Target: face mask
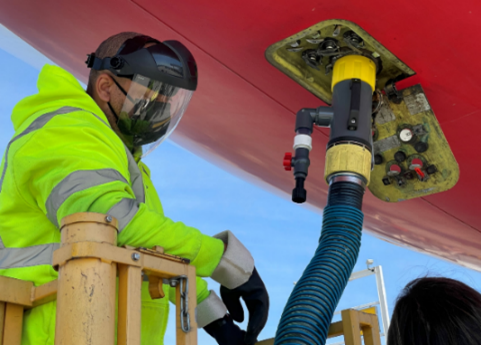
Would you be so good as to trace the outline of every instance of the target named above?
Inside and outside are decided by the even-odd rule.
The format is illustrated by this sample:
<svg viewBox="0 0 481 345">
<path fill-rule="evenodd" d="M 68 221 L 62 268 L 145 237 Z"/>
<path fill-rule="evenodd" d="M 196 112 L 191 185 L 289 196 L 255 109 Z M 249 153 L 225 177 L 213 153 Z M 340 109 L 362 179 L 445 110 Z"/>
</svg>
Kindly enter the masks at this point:
<svg viewBox="0 0 481 345">
<path fill-rule="evenodd" d="M 148 108 L 144 108 L 138 103 L 134 112 L 130 114 L 123 112 L 120 113 L 117 124 L 126 141 L 127 146 L 136 147 L 152 143 L 163 137 L 167 131 L 170 123 L 170 106 L 168 103 L 154 102 Z M 154 119 L 156 114 L 169 115 L 166 119 L 160 119 L 157 123 Z"/>
</svg>

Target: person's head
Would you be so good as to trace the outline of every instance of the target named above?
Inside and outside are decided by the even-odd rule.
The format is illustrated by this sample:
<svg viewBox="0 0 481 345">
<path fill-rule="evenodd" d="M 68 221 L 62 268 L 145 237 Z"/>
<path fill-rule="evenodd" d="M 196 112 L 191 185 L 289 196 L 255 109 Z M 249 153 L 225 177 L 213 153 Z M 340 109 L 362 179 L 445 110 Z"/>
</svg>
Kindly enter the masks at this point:
<svg viewBox="0 0 481 345">
<path fill-rule="evenodd" d="M 413 280 L 405 287 L 398 297 L 388 332 L 387 345 L 481 345 L 481 294 L 463 283 L 449 278 L 426 277 Z"/>
<path fill-rule="evenodd" d="M 177 41 L 169 41 L 161 42 L 153 38 L 133 32 L 124 32 L 110 37 L 100 44 L 95 53 L 90 54 L 86 62 L 90 70 L 87 92 L 107 116 L 110 124 L 130 149 L 148 144 L 155 147 L 168 136 L 177 125 L 185 110 L 197 85 L 197 71 L 194 58 L 187 48 Z"/>
</svg>

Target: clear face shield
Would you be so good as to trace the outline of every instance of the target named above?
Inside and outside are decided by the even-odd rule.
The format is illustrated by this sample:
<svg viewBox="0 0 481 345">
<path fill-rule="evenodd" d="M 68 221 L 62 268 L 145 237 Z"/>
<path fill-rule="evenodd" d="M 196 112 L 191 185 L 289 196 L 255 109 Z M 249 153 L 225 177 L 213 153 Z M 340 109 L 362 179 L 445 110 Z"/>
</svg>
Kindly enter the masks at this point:
<svg viewBox="0 0 481 345">
<path fill-rule="evenodd" d="M 124 140 L 130 148 L 143 146 L 143 153 L 142 157 L 144 157 L 154 150 L 158 145 L 168 137 L 177 126 L 185 111 L 191 99 L 193 92 L 182 88 L 173 86 L 164 82 L 157 81 L 141 75 L 137 74 L 133 78 L 129 88 L 117 123 Z"/>
</svg>

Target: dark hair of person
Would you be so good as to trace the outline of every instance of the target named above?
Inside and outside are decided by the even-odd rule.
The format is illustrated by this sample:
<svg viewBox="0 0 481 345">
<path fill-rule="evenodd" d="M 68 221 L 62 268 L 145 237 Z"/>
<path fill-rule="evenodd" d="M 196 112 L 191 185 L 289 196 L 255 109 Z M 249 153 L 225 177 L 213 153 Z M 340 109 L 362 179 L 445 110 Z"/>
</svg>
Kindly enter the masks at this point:
<svg viewBox="0 0 481 345">
<path fill-rule="evenodd" d="M 99 46 L 95 52 L 95 56 L 102 59 L 106 57 L 111 57 L 115 55 L 123 44 L 129 39 L 142 35 L 135 32 L 121 32 L 110 37 L 103 41 Z M 102 72 L 102 71 L 91 69 L 90 70 L 89 78 L 87 88 L 87 93 L 91 95 L 93 88 L 98 77 Z"/>
<path fill-rule="evenodd" d="M 465 284 L 449 278 L 433 277 L 426 277 L 413 280 L 403 289 L 397 300 L 388 332 L 387 345 L 481 345 L 481 294 Z"/>
</svg>

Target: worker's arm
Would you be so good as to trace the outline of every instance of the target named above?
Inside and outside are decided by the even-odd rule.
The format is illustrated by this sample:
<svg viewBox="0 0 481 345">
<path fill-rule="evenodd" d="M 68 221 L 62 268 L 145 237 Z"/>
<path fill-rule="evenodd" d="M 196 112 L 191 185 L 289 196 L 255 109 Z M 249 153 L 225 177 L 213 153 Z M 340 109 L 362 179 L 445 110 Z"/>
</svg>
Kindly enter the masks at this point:
<svg viewBox="0 0 481 345">
<path fill-rule="evenodd" d="M 58 229 L 61 219 L 69 215 L 80 212 L 94 212 L 114 215 L 120 221 L 118 240 L 118 245 L 125 245 L 151 247 L 158 245 L 164 247 L 165 252 L 190 259 L 199 276 L 211 276 L 214 272 L 214 279 L 232 290 L 233 294 L 222 296 L 225 301 L 238 310 L 238 295 L 248 302 L 254 290 L 259 290 L 256 285 L 250 283 L 259 276 L 253 270 L 253 262 L 247 260 L 249 268 L 238 265 L 244 260 L 242 248 L 236 242 L 226 238 L 217 239 L 204 235 L 198 230 L 179 222 L 174 222 L 156 210 L 150 209 L 144 201 L 139 199 L 139 189 L 134 187 L 136 178 L 132 166 L 129 173 L 129 163 L 123 143 L 110 128 L 87 112 L 79 111 L 55 117 L 29 137 L 16 152 L 12 160 L 15 183 L 22 186 L 21 191 L 29 191 L 23 195 L 26 202 L 36 209 L 40 209 L 50 220 L 54 231 Z M 235 326 L 230 318 L 228 323 L 222 321 L 221 312 L 215 308 L 224 306 L 221 300 L 212 292 L 198 305 L 201 310 L 205 305 L 208 312 L 214 311 L 218 321 L 207 326 L 213 326 L 216 339 L 224 334 L 232 335 L 231 329 Z M 254 339 L 264 324 L 267 311 L 263 305 L 261 316 L 258 311 L 250 315 L 247 339 Z M 205 296 L 206 289 L 200 288 L 198 293 Z M 263 318 L 256 322 L 251 322 L 259 316 Z M 248 305 L 250 311 L 255 310 Z M 224 256 L 225 243 L 227 248 Z"/>
<path fill-rule="evenodd" d="M 204 328 L 207 332 L 217 340 L 220 345 L 253 344 L 257 343 L 257 337 L 264 327 L 267 321 L 269 308 L 269 297 L 265 286 L 261 278 L 254 265 L 254 260 L 245 246 L 228 230 L 213 236 L 222 240 L 226 245 L 226 249 L 220 262 L 212 274 L 211 278 L 221 284 L 220 292 L 222 299 L 229 313 L 222 319 L 213 322 Z M 244 322 L 244 309 L 241 303 L 242 298 L 249 312 L 249 319 L 246 332 L 240 330 L 232 321 Z M 244 341 L 240 343 L 235 342 L 241 335 Z M 233 340 L 232 334 L 236 335 Z"/>
<path fill-rule="evenodd" d="M 129 173 L 128 161 L 123 143 L 109 127 L 97 119 L 92 120 L 93 115 L 87 112 L 77 111 L 54 118 L 30 137 L 17 152 L 13 160 L 15 178 L 17 185 L 29 186 L 21 191 L 30 190 L 24 197 L 34 208 L 40 208 L 57 228 L 63 217 L 79 212 L 96 212 L 105 214 L 116 210 L 114 216 L 122 219 L 118 237 L 118 245 L 142 246 L 146 247 L 161 246 L 169 253 L 190 259 L 200 276 L 210 276 L 218 264 L 224 251 L 224 245 L 222 241 L 203 234 L 198 230 L 179 222 L 175 222 L 156 211 L 148 208 L 146 203 L 136 199 Z"/>
</svg>

